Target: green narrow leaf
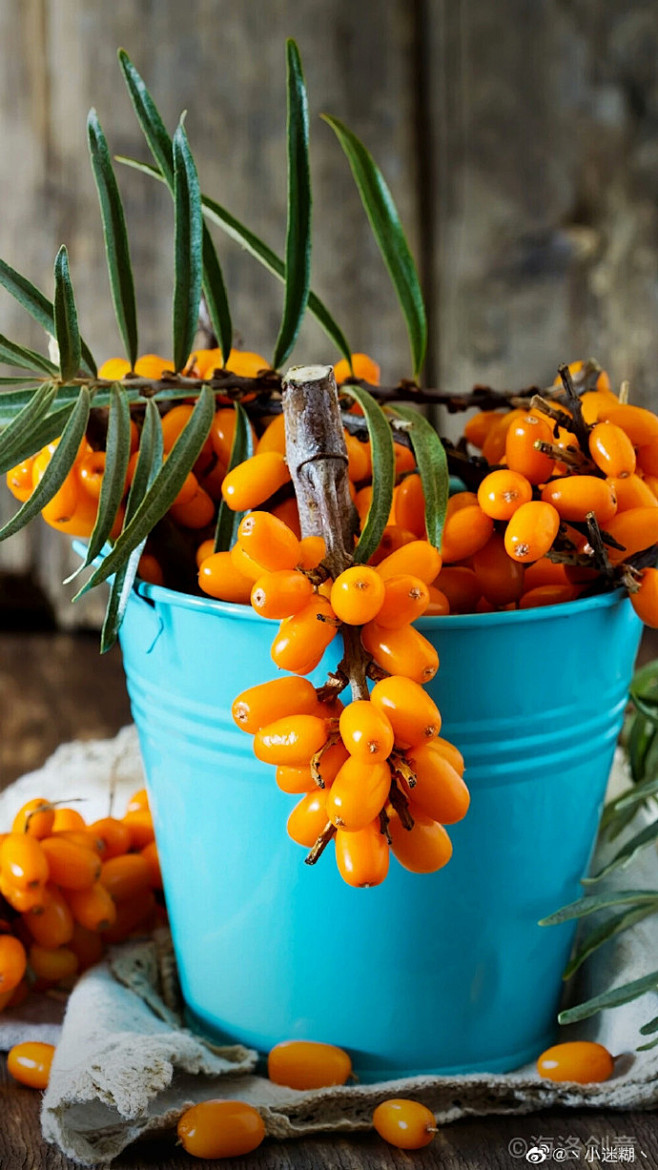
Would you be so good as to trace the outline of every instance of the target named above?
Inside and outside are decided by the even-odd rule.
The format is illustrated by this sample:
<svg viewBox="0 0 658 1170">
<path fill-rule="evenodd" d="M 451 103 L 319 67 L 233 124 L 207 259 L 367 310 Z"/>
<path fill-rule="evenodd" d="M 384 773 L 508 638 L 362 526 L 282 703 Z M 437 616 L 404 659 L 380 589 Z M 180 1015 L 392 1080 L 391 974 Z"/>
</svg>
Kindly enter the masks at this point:
<svg viewBox="0 0 658 1170">
<path fill-rule="evenodd" d="M 583 917 L 611 906 L 629 903 L 649 903 L 658 902 L 658 890 L 634 889 L 630 890 L 615 890 L 600 894 L 583 897 L 564 907 L 539 921 L 538 925 L 543 926 L 558 925 L 564 922 Z"/>
<path fill-rule="evenodd" d="M 365 146 L 340 120 L 328 115 L 322 117 L 335 133 L 348 159 L 362 202 L 381 253 L 394 285 L 406 322 L 412 356 L 414 377 L 418 378 L 423 365 L 427 344 L 427 318 L 417 271 L 390 191 L 379 169 Z"/>
<path fill-rule="evenodd" d="M 85 432 L 90 410 L 90 397 L 86 388 L 81 388 L 78 400 L 62 433 L 60 441 L 41 480 L 28 499 L 14 515 L 0 530 L 0 540 L 4 540 L 18 531 L 34 518 L 56 493 L 64 481 L 74 463 L 80 443 Z"/>
<path fill-rule="evenodd" d="M 231 348 L 233 331 L 227 292 L 221 268 L 214 243 L 205 221 L 203 227 L 203 290 L 211 324 L 222 352 L 224 363 L 228 361 Z"/>
<path fill-rule="evenodd" d="M 202 194 L 202 204 L 204 212 L 210 220 L 220 226 L 231 239 L 242 247 L 257 260 L 272 274 L 280 280 L 285 282 L 285 263 L 268 246 L 217 202 Z M 351 348 L 344 334 L 322 301 L 311 291 L 308 298 L 308 310 L 316 319 L 332 342 L 351 366 Z M 119 162 L 159 180 L 164 181 L 162 176 L 152 165 L 122 156 L 116 156 Z"/>
<path fill-rule="evenodd" d="M 52 383 L 45 383 L 33 394 L 27 404 L 14 419 L 12 423 L 0 434 L 0 464 L 7 458 L 13 459 L 13 454 L 16 449 L 21 450 L 26 442 L 30 442 L 30 435 L 48 413 L 57 392 L 57 386 Z M 16 462 L 15 458 L 9 466 L 15 466 Z"/>
<path fill-rule="evenodd" d="M 273 368 L 279 368 L 289 356 L 295 344 L 307 305 L 310 285 L 311 239 L 311 211 L 312 199 L 308 151 L 309 135 L 308 104 L 299 51 L 294 41 L 290 39 L 286 43 L 287 61 L 287 168 L 288 182 L 284 312 L 272 362 Z"/>
<path fill-rule="evenodd" d="M 208 436 L 214 415 L 214 395 L 208 386 L 204 386 L 188 422 L 173 446 L 170 456 L 160 469 L 150 488 L 129 523 L 125 527 L 112 549 L 78 593 L 78 597 L 114 573 L 125 564 L 130 554 L 147 536 L 172 505 L 186 478 L 195 463 Z"/>
<path fill-rule="evenodd" d="M 24 307 L 37 323 L 41 325 L 48 334 L 53 335 L 55 331 L 54 320 L 54 306 L 39 289 L 5 262 L 0 259 L 0 284 Z M 81 340 L 81 349 L 84 368 L 92 377 L 96 377 L 97 371 L 96 364 L 87 345 Z"/>
<path fill-rule="evenodd" d="M 655 1048 L 658 1044 L 658 1037 L 646 1044 L 641 1045 L 637 1047 L 636 1051 L 646 1051 Z"/>
<path fill-rule="evenodd" d="M 653 1033 L 658 1032 L 658 1016 L 656 1016 L 641 1027 L 639 1030 L 642 1035 L 649 1035 Z"/>
<path fill-rule="evenodd" d="M 123 207 L 106 140 L 95 110 L 91 109 L 88 117 L 87 126 L 89 147 L 93 172 L 97 188 L 104 234 L 106 258 L 112 297 L 117 321 L 131 367 L 133 369 L 138 353 L 138 339 L 135 294 L 128 239 Z"/>
<path fill-rule="evenodd" d="M 166 183 L 173 189 L 173 150 L 171 140 L 156 106 L 141 76 L 124 50 L 119 48 L 118 59 L 139 124 Z"/>
<path fill-rule="evenodd" d="M 570 960 L 562 977 L 566 980 L 572 977 L 590 955 L 605 943 L 624 930 L 629 928 L 643 919 L 656 913 L 658 903 L 654 901 L 654 905 L 643 905 L 610 917 L 590 932 L 581 940 L 577 950 Z"/>
<path fill-rule="evenodd" d="M 395 405 L 394 409 L 396 414 L 411 424 L 408 430 L 412 448 L 417 462 L 422 483 L 425 500 L 425 519 L 428 539 L 433 546 L 440 550 L 449 492 L 449 474 L 445 449 L 435 429 L 425 417 L 411 407 Z"/>
<path fill-rule="evenodd" d="M 124 50 L 119 50 L 119 62 L 138 121 L 160 172 L 153 168 L 148 170 L 166 183 L 173 194 L 174 190 L 174 153 L 172 141 L 167 131 L 157 108 L 143 80 Z M 215 247 L 209 232 L 204 223 L 202 248 L 203 260 L 203 287 L 211 323 L 216 334 L 226 363 L 230 352 L 232 341 L 232 326 L 227 293 L 221 268 Z"/>
<path fill-rule="evenodd" d="M 146 407 L 145 418 L 140 439 L 139 454 L 126 506 L 124 530 L 132 520 L 161 467 L 163 458 L 163 441 L 160 415 L 153 401 L 149 400 Z M 110 586 L 108 602 L 101 635 L 101 653 L 107 652 L 116 641 L 135 579 L 142 551 L 146 542 L 146 538 L 130 553 L 126 562 L 115 574 Z"/>
<path fill-rule="evenodd" d="M 658 695 L 635 691 L 632 686 L 630 692 L 630 697 L 637 710 L 653 725 L 658 724 Z"/>
<path fill-rule="evenodd" d="M 594 884 L 617 869 L 626 867 L 640 851 L 658 840 L 658 821 L 655 821 L 644 828 L 627 842 L 623 846 L 611 861 L 595 874 L 590 877 L 583 879 L 583 884 Z"/>
<path fill-rule="evenodd" d="M 202 281 L 202 250 L 203 222 L 197 173 L 182 122 L 176 130 L 173 141 L 175 219 L 175 279 L 173 313 L 173 354 L 175 371 L 179 372 L 185 367 L 193 347 L 197 327 Z"/>
<path fill-rule="evenodd" d="M 106 544 L 116 519 L 124 492 L 126 477 L 130 455 L 130 441 L 131 435 L 129 403 L 120 385 L 116 384 L 112 386 L 106 446 L 106 459 L 95 525 L 90 537 L 85 560 L 71 577 L 73 577 L 93 562 Z"/>
<path fill-rule="evenodd" d="M 658 988 L 658 970 L 652 973 L 596 996 L 574 1007 L 565 1010 L 559 1013 L 558 1020 L 560 1024 L 569 1024 L 588 1018 L 602 1010 L 622 1005 L 631 1001 L 650 991 Z"/>
<path fill-rule="evenodd" d="M 253 453 L 253 438 L 250 424 L 246 412 L 240 403 L 236 401 L 234 407 L 236 414 L 236 424 L 227 471 L 227 473 L 240 463 L 251 457 Z M 228 551 L 237 537 L 237 529 L 244 513 L 233 512 L 222 499 L 219 505 L 214 540 L 214 551 Z"/>
<path fill-rule="evenodd" d="M 361 406 L 367 423 L 372 452 L 372 502 L 354 553 L 355 563 L 367 562 L 379 545 L 384 530 L 387 524 L 392 504 L 395 475 L 395 459 L 392 434 L 388 420 L 377 402 L 365 389 L 349 384 L 341 386 L 341 393 L 352 398 Z"/>
<path fill-rule="evenodd" d="M 34 378 L 25 376 L 19 377 L 10 377 L 0 377 L 0 388 L 4 387 L 27 386 L 32 385 L 36 390 L 37 386 L 34 383 Z M 5 393 L 0 389 L 0 403 Z"/>
<path fill-rule="evenodd" d="M 34 371 L 49 376 L 57 376 L 59 372 L 56 365 L 40 354 L 12 342 L 0 334 L 0 362 Z"/>
<path fill-rule="evenodd" d="M 644 776 L 647 756 L 652 740 L 656 734 L 656 728 L 643 717 L 636 713 L 632 718 L 626 746 L 633 780 L 635 784 L 641 782 Z"/>
<path fill-rule="evenodd" d="M 75 407 L 75 401 L 64 406 L 59 407 L 36 424 L 34 428 L 21 444 L 16 444 L 0 461 L 0 474 L 4 474 L 13 467 L 34 455 L 46 445 L 61 435 Z M 78 397 L 81 389 L 77 387 Z"/>
<path fill-rule="evenodd" d="M 74 295 L 70 277 L 67 248 L 62 244 L 55 261 L 55 285 L 54 308 L 55 335 L 59 349 L 61 378 L 65 381 L 78 375 L 81 362 L 81 346 Z"/>
</svg>

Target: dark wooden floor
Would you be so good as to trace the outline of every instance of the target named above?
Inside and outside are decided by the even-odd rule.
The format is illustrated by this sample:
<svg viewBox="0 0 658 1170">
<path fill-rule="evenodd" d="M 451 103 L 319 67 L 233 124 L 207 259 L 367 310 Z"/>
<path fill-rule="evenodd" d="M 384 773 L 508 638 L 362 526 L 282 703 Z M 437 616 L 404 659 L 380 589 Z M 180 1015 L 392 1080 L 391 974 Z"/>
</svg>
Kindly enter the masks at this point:
<svg viewBox="0 0 658 1170">
<path fill-rule="evenodd" d="M 26 771 L 38 767 L 59 744 L 76 737 L 102 737 L 112 735 L 131 718 L 118 649 L 99 659 L 96 635 L 0 632 L 0 789 Z M 658 1167 L 658 1127 L 655 1114 L 553 1110 L 525 1117 L 498 1117 L 464 1120 L 443 1128 L 430 1148 L 412 1155 L 390 1149 L 375 1135 L 266 1144 L 247 1158 L 224 1163 L 238 1170 L 243 1166 L 260 1170 L 390 1170 L 414 1166 L 424 1170 L 495 1170 L 528 1164 L 523 1156 L 510 1154 L 510 1142 L 523 1139 L 529 1149 L 539 1137 L 552 1138 L 556 1146 L 569 1137 L 580 1141 L 580 1162 L 593 1167 L 619 1158 L 604 1158 L 605 1147 L 614 1147 L 614 1138 L 628 1137 L 635 1161 L 650 1170 Z M 39 1094 L 18 1085 L 7 1076 L 4 1060 L 0 1060 L 0 1170 L 71 1170 L 74 1164 L 42 1141 L 39 1128 Z M 134 1146 L 114 1163 L 118 1170 L 172 1170 L 215 1165 L 194 1159 L 175 1147 L 173 1136 Z M 588 1138 L 597 1140 L 601 1156 L 585 1161 Z M 655 638 L 644 646 L 643 659 L 657 652 Z"/>
</svg>

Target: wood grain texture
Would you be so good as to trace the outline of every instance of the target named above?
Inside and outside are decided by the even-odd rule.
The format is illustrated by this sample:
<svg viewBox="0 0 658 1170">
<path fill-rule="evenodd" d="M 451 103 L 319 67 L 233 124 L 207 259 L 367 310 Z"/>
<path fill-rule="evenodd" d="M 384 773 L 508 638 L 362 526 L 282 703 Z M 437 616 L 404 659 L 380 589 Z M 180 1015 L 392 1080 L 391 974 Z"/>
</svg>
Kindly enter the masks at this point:
<svg viewBox="0 0 658 1170">
<path fill-rule="evenodd" d="M 658 272 L 658 152 L 655 135 L 658 105 L 658 10 L 652 0 L 569 0 L 509 1 L 494 5 L 481 0 L 425 0 L 423 7 L 431 69 L 428 110 L 434 221 L 434 282 L 439 299 L 434 318 L 437 378 L 453 392 L 466 391 L 477 381 L 502 387 L 549 383 L 561 361 L 594 355 L 609 368 L 615 384 L 629 377 L 634 398 L 658 406 L 655 375 Z"/>
</svg>

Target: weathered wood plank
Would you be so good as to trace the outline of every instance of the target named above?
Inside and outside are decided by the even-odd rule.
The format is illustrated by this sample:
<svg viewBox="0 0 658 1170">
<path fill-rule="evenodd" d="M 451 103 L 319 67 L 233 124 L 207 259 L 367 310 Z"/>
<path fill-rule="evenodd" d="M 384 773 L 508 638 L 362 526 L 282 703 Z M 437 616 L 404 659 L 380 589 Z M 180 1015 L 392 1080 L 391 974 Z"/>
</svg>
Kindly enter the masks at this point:
<svg viewBox="0 0 658 1170">
<path fill-rule="evenodd" d="M 429 82 L 431 180 L 434 190 L 435 280 L 440 300 L 433 324 L 440 351 L 438 369 L 441 383 L 457 393 L 477 381 L 512 387 L 551 380 L 560 361 L 596 355 L 610 370 L 615 383 L 628 376 L 637 399 L 658 406 L 655 376 L 658 213 L 655 134 L 658 85 L 658 11 L 651 0 L 597 2 L 588 0 L 488 3 L 484 0 L 428 0 L 424 7 L 432 70 Z"/>
</svg>

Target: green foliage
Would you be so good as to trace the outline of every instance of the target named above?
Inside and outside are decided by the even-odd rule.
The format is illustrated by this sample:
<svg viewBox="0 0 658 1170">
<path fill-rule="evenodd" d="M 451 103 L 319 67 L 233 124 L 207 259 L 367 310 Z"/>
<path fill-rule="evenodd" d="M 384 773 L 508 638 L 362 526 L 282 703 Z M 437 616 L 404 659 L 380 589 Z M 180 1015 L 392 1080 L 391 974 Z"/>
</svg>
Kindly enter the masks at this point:
<svg viewBox="0 0 658 1170">
<path fill-rule="evenodd" d="M 353 398 L 361 407 L 367 423 L 372 453 L 372 499 L 367 518 L 356 547 L 354 557 L 356 563 L 366 563 L 379 545 L 384 529 L 387 525 L 392 503 L 395 478 L 395 457 L 391 429 L 387 417 L 369 392 L 362 388 L 348 383 L 341 387 L 341 393 Z"/>
<path fill-rule="evenodd" d="M 196 333 L 202 282 L 202 245 L 203 223 L 197 172 L 189 147 L 182 120 L 175 133 L 173 142 L 175 228 L 174 254 L 175 258 L 175 278 L 173 312 L 173 343 L 174 368 L 177 373 L 184 369 L 193 346 Z"/>
<path fill-rule="evenodd" d="M 89 540 L 86 557 L 81 568 L 85 568 L 92 563 L 104 547 L 114 526 L 123 496 L 130 453 L 130 444 L 131 434 L 129 405 L 119 385 L 113 385 L 111 392 L 111 397 L 106 445 L 106 465 L 103 477 L 95 525 Z"/>
<path fill-rule="evenodd" d="M 406 421 L 408 434 L 417 463 L 423 487 L 425 502 L 425 520 L 428 539 L 436 548 L 440 548 L 449 494 L 449 474 L 445 449 L 435 429 L 425 417 L 411 407 L 396 405 L 395 414 Z"/>
<path fill-rule="evenodd" d="M 65 382 L 77 376 L 81 361 L 81 340 L 78 327 L 77 313 L 70 275 L 67 249 L 63 244 L 56 257 L 54 269 L 55 282 L 54 313 L 55 337 L 58 344 L 61 379 Z"/>
<path fill-rule="evenodd" d="M 613 840 L 631 821 L 641 806 L 647 804 L 654 812 L 653 819 L 627 841 L 598 873 L 583 881 L 588 885 L 597 883 L 619 869 L 630 867 L 640 851 L 658 843 L 658 818 L 655 814 L 655 798 L 658 793 L 658 707 L 654 701 L 658 693 L 658 661 L 653 661 L 637 672 L 631 685 L 631 698 L 634 709 L 627 722 L 625 738 L 634 785 L 607 805 L 601 823 L 601 839 Z M 564 978 L 569 979 L 591 955 L 607 942 L 644 919 L 658 913 L 658 889 L 633 888 L 624 890 L 613 889 L 587 895 L 543 919 L 539 925 L 557 925 L 575 919 L 579 920 L 612 908 L 624 907 L 621 911 L 597 920 L 594 927 L 578 937 L 576 948 L 564 973 Z M 585 1019 L 599 1011 L 621 1005 L 658 988 L 658 971 L 632 981 L 562 1012 L 558 1021 L 565 1024 Z M 644 1035 L 656 1030 L 653 1020 L 639 1030 Z M 638 1048 L 642 1050 L 655 1046 L 657 1040 Z"/>
</svg>

